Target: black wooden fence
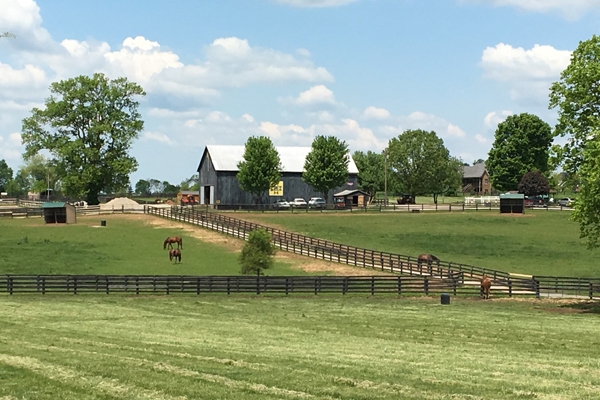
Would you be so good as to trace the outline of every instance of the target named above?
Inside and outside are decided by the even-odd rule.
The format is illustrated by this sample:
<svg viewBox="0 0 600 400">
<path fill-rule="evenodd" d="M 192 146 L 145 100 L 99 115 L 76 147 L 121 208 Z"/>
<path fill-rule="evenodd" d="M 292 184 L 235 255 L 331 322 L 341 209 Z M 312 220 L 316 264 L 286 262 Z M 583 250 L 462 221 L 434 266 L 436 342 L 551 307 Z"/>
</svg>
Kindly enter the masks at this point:
<svg viewBox="0 0 600 400">
<path fill-rule="evenodd" d="M 473 279 L 478 280 L 485 274 L 495 282 L 505 284 L 510 277 L 510 273 L 465 264 L 442 261 L 428 264 L 419 262 L 417 257 L 377 251 L 351 246 L 280 230 L 213 212 L 199 211 L 183 207 L 161 208 L 145 206 L 146 213 L 206 227 L 219 232 L 245 239 L 252 230 L 263 228 L 271 234 L 273 243 L 283 250 L 311 257 L 365 268 L 369 268 L 387 272 L 418 276 L 427 276 L 443 278 L 452 278 L 459 275 L 461 279 Z"/>
<path fill-rule="evenodd" d="M 318 294 L 323 293 L 356 294 L 421 295 L 432 295 L 445 292 L 453 295 L 476 296 L 480 295 L 479 285 L 463 285 L 459 279 L 437 279 L 426 277 L 388 276 L 201 276 L 176 276 L 170 275 L 158 276 L 100 275 L 0 275 L 0 291 L 10 295 L 26 293 L 48 294 L 55 293 L 81 294 L 86 293 L 173 294 L 177 293 L 198 294 L 214 293 L 293 294 Z M 536 296 L 536 283 L 531 280 L 515 280 L 508 286 L 498 286 L 491 288 L 496 296 Z"/>
</svg>

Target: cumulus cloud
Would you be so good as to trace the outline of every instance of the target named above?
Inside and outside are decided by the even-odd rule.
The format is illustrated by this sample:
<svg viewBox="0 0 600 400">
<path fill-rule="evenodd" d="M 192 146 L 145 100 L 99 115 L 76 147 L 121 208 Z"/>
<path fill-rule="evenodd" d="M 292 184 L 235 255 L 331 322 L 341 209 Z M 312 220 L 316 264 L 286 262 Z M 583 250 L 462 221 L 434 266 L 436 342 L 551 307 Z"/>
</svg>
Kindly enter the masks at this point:
<svg viewBox="0 0 600 400">
<path fill-rule="evenodd" d="M 475 137 L 476 141 L 480 143 L 485 143 L 487 142 L 487 138 L 480 134 L 476 134 Z"/>
<path fill-rule="evenodd" d="M 495 131 L 499 123 L 503 122 L 507 117 L 513 114 L 513 112 L 508 110 L 504 110 L 500 111 L 493 111 L 487 114 L 484 118 L 484 126 L 486 130 L 491 131 Z"/>
<path fill-rule="evenodd" d="M 147 131 L 143 133 L 143 138 L 149 140 L 155 141 L 167 144 L 172 144 L 172 142 L 170 138 L 166 135 L 162 133 L 158 132 L 151 132 Z"/>
<path fill-rule="evenodd" d="M 459 127 L 453 124 L 441 117 L 431 114 L 423 113 L 425 112 L 416 111 L 401 119 L 402 121 L 402 125 L 406 127 L 405 129 L 421 129 L 430 131 L 434 131 L 441 137 L 462 137 L 466 136 L 465 132 Z"/>
<path fill-rule="evenodd" d="M 180 111 L 176 111 L 168 109 L 162 108 L 151 108 L 147 113 L 148 116 L 157 118 L 180 119 L 185 119 L 190 118 L 197 117 L 201 114 L 198 110 Z"/>
<path fill-rule="evenodd" d="M 487 4 L 498 7 L 507 6 L 514 7 L 525 11 L 546 13 L 551 12 L 557 12 L 570 19 L 575 19 L 580 17 L 590 11 L 600 11 L 600 0 L 462 0 L 462 2 Z"/>
<path fill-rule="evenodd" d="M 281 4 L 290 5 L 296 7 L 306 8 L 325 7 L 334 7 L 343 6 L 357 1 L 359 0 L 273 0 L 276 2 Z"/>
<path fill-rule="evenodd" d="M 390 112 L 387 110 L 383 108 L 379 108 L 372 106 L 370 106 L 365 109 L 363 113 L 363 117 L 367 119 L 380 119 L 378 120 L 386 119 L 390 117 Z"/>
<path fill-rule="evenodd" d="M 521 47 L 516 48 L 504 43 L 500 43 L 494 47 L 489 47 L 484 50 L 480 64 L 484 71 L 484 76 L 489 79 L 507 83 L 510 89 L 511 98 L 515 100 L 533 100 L 539 102 L 546 102 L 551 83 L 559 79 L 561 73 L 570 63 L 571 52 L 566 50 L 558 50 L 551 46 L 545 45 L 535 45 L 532 49 L 526 50 Z"/>
<path fill-rule="evenodd" d="M 323 85 L 317 85 L 301 93 L 298 98 L 294 99 L 294 103 L 302 106 L 306 106 L 318 104 L 335 104 L 335 97 L 332 91 Z"/>
</svg>

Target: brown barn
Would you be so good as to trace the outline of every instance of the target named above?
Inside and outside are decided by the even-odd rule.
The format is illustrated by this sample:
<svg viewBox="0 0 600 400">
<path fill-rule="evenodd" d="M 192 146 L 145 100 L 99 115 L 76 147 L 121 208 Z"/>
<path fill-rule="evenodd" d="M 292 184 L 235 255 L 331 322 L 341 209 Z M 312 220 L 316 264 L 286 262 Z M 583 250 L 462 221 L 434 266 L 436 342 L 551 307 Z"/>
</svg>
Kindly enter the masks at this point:
<svg viewBox="0 0 600 400">
<path fill-rule="evenodd" d="M 345 190 L 334 194 L 334 203 L 336 208 L 337 208 L 367 207 L 371 196 L 367 193 L 357 189 L 354 190 Z"/>
<path fill-rule="evenodd" d="M 462 180 L 463 192 L 473 192 L 478 195 L 490 195 L 492 187 L 486 167 L 484 162 L 470 166 L 463 166 L 463 178 Z"/>
<path fill-rule="evenodd" d="M 62 223 L 71 224 L 76 223 L 76 211 L 74 205 L 63 202 L 46 202 L 42 204 L 42 207 L 44 218 L 46 224 L 58 223 Z"/>
</svg>

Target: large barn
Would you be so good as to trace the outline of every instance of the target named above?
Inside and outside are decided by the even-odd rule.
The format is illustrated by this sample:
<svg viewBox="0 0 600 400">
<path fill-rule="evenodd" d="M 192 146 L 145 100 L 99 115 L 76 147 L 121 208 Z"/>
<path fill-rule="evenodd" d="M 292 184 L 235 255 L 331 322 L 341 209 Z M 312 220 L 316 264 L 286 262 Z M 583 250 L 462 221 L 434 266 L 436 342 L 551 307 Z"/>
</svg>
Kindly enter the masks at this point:
<svg viewBox="0 0 600 400">
<path fill-rule="evenodd" d="M 198 168 L 199 178 L 200 204 L 221 204 L 225 205 L 238 204 L 253 204 L 254 200 L 251 194 L 244 191 L 240 188 L 236 175 L 238 171 L 237 164 L 243 160 L 245 146 L 215 145 L 208 145 L 205 149 Z M 272 203 L 279 199 L 284 199 L 290 201 L 298 197 L 304 198 L 307 202 L 311 197 L 322 197 L 321 193 L 317 192 L 309 185 L 302 180 L 302 174 L 305 160 L 311 149 L 310 147 L 277 147 L 283 168 L 279 191 L 270 191 L 269 196 L 264 198 L 263 202 Z M 350 161 L 348 167 L 349 174 L 346 184 L 331 191 L 327 202 L 331 204 L 333 200 L 333 193 L 346 189 L 356 189 L 358 182 L 358 170 L 350 154 Z"/>
</svg>

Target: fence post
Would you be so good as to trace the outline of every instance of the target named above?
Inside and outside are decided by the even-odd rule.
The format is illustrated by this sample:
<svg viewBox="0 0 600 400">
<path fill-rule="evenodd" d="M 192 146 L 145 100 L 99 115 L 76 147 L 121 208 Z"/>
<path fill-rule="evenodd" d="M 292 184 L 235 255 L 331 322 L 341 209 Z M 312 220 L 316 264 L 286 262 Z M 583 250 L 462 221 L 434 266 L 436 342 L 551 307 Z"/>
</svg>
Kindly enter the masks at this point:
<svg viewBox="0 0 600 400">
<path fill-rule="evenodd" d="M 166 294 L 168 295 L 170 294 L 169 279 L 167 276 L 166 281 Z"/>
<path fill-rule="evenodd" d="M 200 277 L 197 277 L 196 280 L 196 294 L 199 295 L 200 293 Z"/>
<path fill-rule="evenodd" d="M 230 295 L 230 277 L 227 277 L 227 294 Z"/>
<path fill-rule="evenodd" d="M 109 278 L 107 277 L 105 277 L 106 291 L 107 296 L 109 293 Z"/>
<path fill-rule="evenodd" d="M 45 294 L 45 277 L 42 277 L 42 294 Z"/>
<path fill-rule="evenodd" d="M 136 276 L 135 282 L 136 286 L 136 295 L 139 295 L 139 277 Z"/>
<path fill-rule="evenodd" d="M 257 276 L 256 283 L 256 294 L 259 295 L 260 295 L 260 280 L 259 276 Z"/>
<path fill-rule="evenodd" d="M 10 277 L 7 277 L 8 290 L 10 295 L 14 294 L 13 293 L 13 278 L 9 276 Z"/>
<path fill-rule="evenodd" d="M 398 295 L 401 295 L 402 289 L 402 278 L 399 276 L 398 275 L 397 282 L 397 287 Z"/>
<path fill-rule="evenodd" d="M 425 295 L 429 296 L 429 280 L 430 279 L 426 278 L 424 280 L 424 285 Z"/>
<path fill-rule="evenodd" d="M 590 300 L 593 300 L 593 283 L 591 282 L 589 282 L 589 296 Z"/>
<path fill-rule="evenodd" d="M 74 277 L 73 280 L 74 295 L 78 294 L 77 293 L 77 277 Z"/>
<path fill-rule="evenodd" d="M 536 294 L 536 298 L 540 298 L 540 283 L 539 281 L 534 279 L 535 290 Z"/>
<path fill-rule="evenodd" d="M 342 290 L 344 296 L 347 292 L 348 288 L 348 277 L 344 277 L 344 280 Z"/>
<path fill-rule="evenodd" d="M 289 293 L 289 278 L 286 277 L 285 280 L 285 294 L 288 295 Z"/>
<path fill-rule="evenodd" d="M 509 277 L 508 281 L 509 293 L 509 297 L 512 297 L 512 281 Z"/>
<path fill-rule="evenodd" d="M 375 286 L 375 278 L 376 277 L 372 276 L 371 281 L 371 295 L 374 296 Z"/>
</svg>

